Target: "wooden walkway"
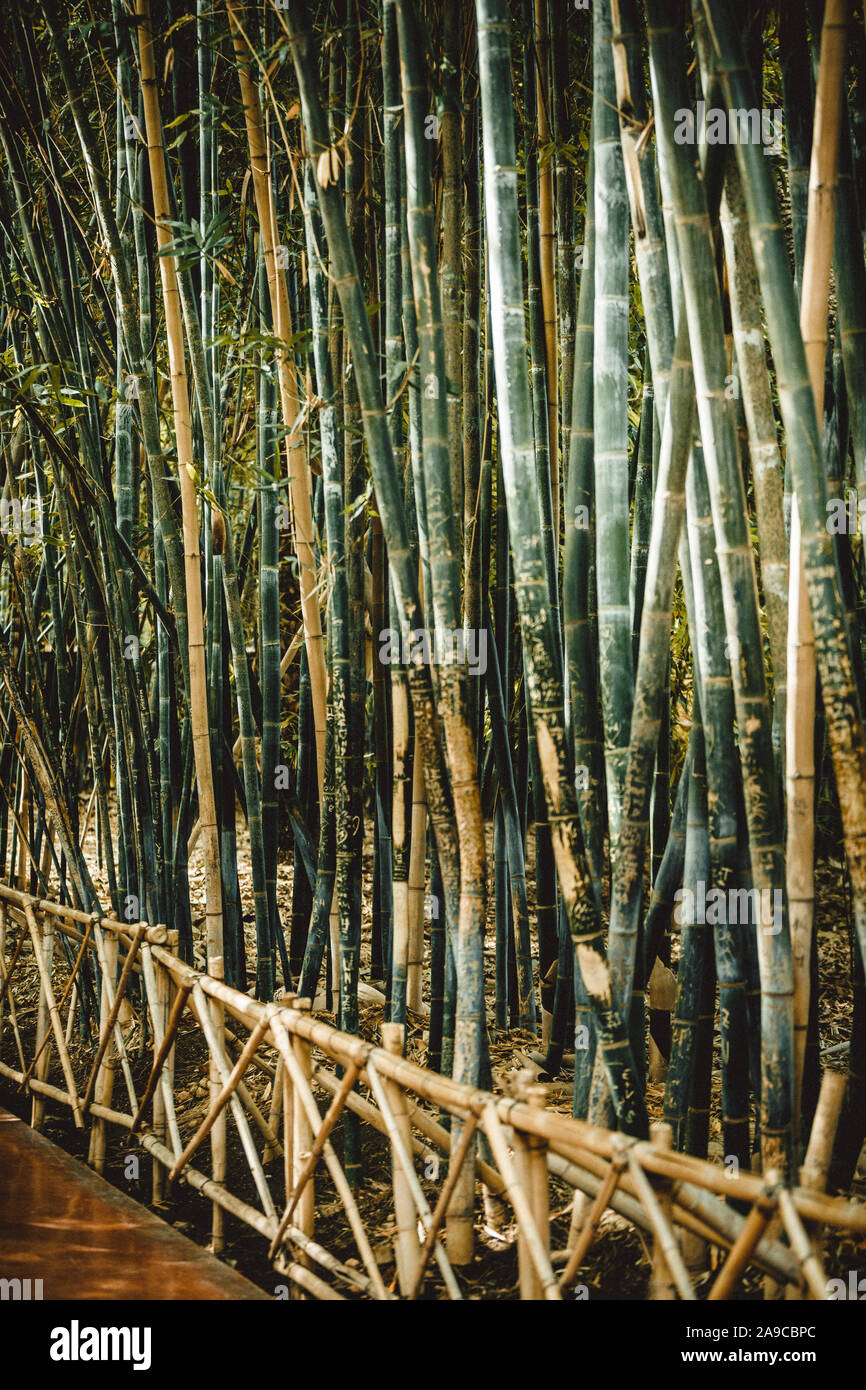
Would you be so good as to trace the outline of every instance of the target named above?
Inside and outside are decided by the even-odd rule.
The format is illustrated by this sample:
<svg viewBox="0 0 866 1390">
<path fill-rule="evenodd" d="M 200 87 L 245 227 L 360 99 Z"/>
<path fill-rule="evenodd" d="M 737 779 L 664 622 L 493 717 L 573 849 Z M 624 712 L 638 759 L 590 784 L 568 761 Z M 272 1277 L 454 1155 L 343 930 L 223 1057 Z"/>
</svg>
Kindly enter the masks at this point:
<svg viewBox="0 0 866 1390">
<path fill-rule="evenodd" d="M 0 1298 L 20 1297 L 18 1287 L 1 1281 L 31 1280 L 30 1297 L 37 1293 L 33 1280 L 41 1280 L 44 1300 L 236 1300 L 265 1299 L 269 1296 L 66 1153 L 7 1110 L 0 1108 Z"/>
</svg>

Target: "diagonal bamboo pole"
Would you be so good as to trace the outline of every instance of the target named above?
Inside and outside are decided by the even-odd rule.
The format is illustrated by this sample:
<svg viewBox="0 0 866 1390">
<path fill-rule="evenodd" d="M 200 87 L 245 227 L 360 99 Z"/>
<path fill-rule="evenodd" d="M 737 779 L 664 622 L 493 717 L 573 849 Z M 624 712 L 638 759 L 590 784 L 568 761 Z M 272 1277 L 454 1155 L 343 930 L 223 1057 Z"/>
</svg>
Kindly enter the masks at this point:
<svg viewBox="0 0 866 1390">
<path fill-rule="evenodd" d="M 550 1263 L 548 1252 L 542 1240 L 527 1196 L 510 1153 L 504 1130 L 494 1104 L 488 1103 L 483 1110 L 482 1123 L 493 1154 L 506 1185 L 506 1194 L 513 1208 L 530 1256 L 535 1266 L 542 1287 L 544 1299 L 555 1301 L 561 1299 L 559 1283 Z"/>
<path fill-rule="evenodd" d="M 92 933 L 92 923 L 89 923 L 78 952 L 73 967 L 57 1005 L 59 1015 L 67 998 L 77 987 L 77 975 Z M 47 1035 L 33 1057 L 20 1086 L 25 1089 L 47 1042 Z M 74 1014 L 77 994 L 73 992 L 65 1035 L 65 1041 L 68 1048 L 70 1038 L 71 1020 Z M 0 955 L 2 955 L 2 924 L 6 912 L 0 912 Z M 0 1033 L 2 1033 L 2 1011 L 0 1011 Z M 82 1108 L 86 1108 L 85 1101 Z"/>
<path fill-rule="evenodd" d="M 165 1031 L 161 1039 L 156 1039 L 158 1049 L 143 1095 L 133 1119 L 131 1131 L 134 1135 L 140 1128 L 147 1108 L 153 1095 L 164 1065 L 174 1041 L 185 1005 L 192 988 L 192 984 L 181 984 L 177 990 Z"/>
<path fill-rule="evenodd" d="M 389 1102 L 382 1079 L 371 1059 L 367 1060 L 366 1075 L 386 1125 L 389 1138 L 404 1174 L 422 1224 L 426 1232 L 432 1224 L 432 1214 L 419 1182 L 393 1110 Z M 461 1300 L 462 1296 L 449 1259 L 438 1239 L 434 1246 L 434 1252 L 450 1297 L 455 1300 Z"/>
<path fill-rule="evenodd" d="M 388 1296 L 353 1195 L 329 1139 L 327 1139 L 323 1151 L 330 1174 L 345 1209 L 358 1249 L 378 1298 L 383 1299 Z M 271 1032 L 274 1042 L 282 1057 L 306 1114 L 315 1139 L 321 1127 L 322 1121 L 309 1081 L 293 1051 L 289 1033 L 277 1010 L 271 1014 Z"/>
<path fill-rule="evenodd" d="M 118 1018 L 120 1008 L 136 958 L 147 928 L 145 923 L 140 923 L 136 926 L 132 944 L 128 949 L 109 1016 L 91 1069 L 81 1107 L 86 1111 L 92 1098 L 98 1071 L 107 1046 L 108 1047 L 111 1033 Z M 86 937 L 79 952 L 79 960 L 86 944 Z"/>
<path fill-rule="evenodd" d="M 648 1215 L 654 1232 L 681 1297 L 688 1301 L 695 1301 L 695 1294 L 673 1232 L 663 1212 L 657 1197 L 633 1150 L 628 1157 L 629 1170 L 636 1193 Z"/>
<path fill-rule="evenodd" d="M 559 1281 L 560 1289 L 563 1293 L 569 1289 L 595 1237 L 602 1217 L 609 1205 L 612 1197 L 617 1188 L 623 1171 L 627 1163 L 625 1153 L 619 1153 L 613 1159 L 588 1212 Z"/>
<path fill-rule="evenodd" d="M 191 972 L 186 967 L 180 981 L 176 980 L 177 994 L 175 1000 L 177 1010 L 173 1032 L 170 1026 L 174 1011 L 163 1024 L 162 997 L 158 984 L 150 945 L 145 945 L 141 951 L 142 976 L 153 1029 L 155 1046 L 159 1049 L 159 1066 L 154 1066 L 149 1083 L 152 1094 L 158 1082 L 162 1101 L 161 1113 L 167 1122 L 174 1155 L 180 1154 L 183 1147 L 177 1122 L 172 1085 L 172 1050 L 174 1033 L 177 1029 L 185 1002 L 192 988 Z M 144 1101 L 140 1106 L 132 1108 L 140 1130 L 145 1106 Z M 158 1107 L 154 1104 L 154 1124 L 156 1124 Z M 177 1003 L 182 997 L 183 1003 Z"/>
<path fill-rule="evenodd" d="M 352 1089 L 357 1078 L 359 1070 L 357 1064 L 352 1064 L 345 1073 L 323 1119 L 312 1148 L 300 1172 L 268 1253 L 268 1258 L 273 1259 L 289 1222 L 310 1177 L 323 1152 L 326 1143 L 342 1111 L 348 1095 Z"/>
<path fill-rule="evenodd" d="M 74 1074 L 65 1042 L 64 1034 L 41 944 L 39 926 L 30 905 L 25 905 L 25 914 L 43 994 L 56 1043 L 65 1081 L 72 1101 L 72 1107 L 76 1128 L 84 1128 L 84 1123 L 81 1104 L 76 1089 Z"/>
<path fill-rule="evenodd" d="M 757 1200 L 749 1213 L 720 1270 L 707 1297 L 707 1301 L 725 1301 L 732 1292 L 738 1278 L 747 1265 L 766 1230 L 776 1203 L 778 1187 L 782 1176 L 774 1169 L 767 1174 L 767 1190 L 766 1201 Z"/>
<path fill-rule="evenodd" d="M 107 1018 L 113 1010 L 115 1001 L 114 972 L 110 969 L 106 953 L 106 945 L 100 925 L 95 923 L 94 936 L 100 968 L 103 974 L 103 984 L 107 1006 Z M 112 1031 L 124 1077 L 132 1114 L 137 1108 L 137 1100 L 127 1052 L 119 1022 L 115 1015 Z M 116 938 L 111 936 L 108 944 L 115 942 Z"/>
<path fill-rule="evenodd" d="M 229 1085 L 231 1073 L 220 1036 L 213 1024 L 208 1003 L 200 984 L 197 980 L 193 986 L 191 1003 L 195 1009 L 210 1052 L 213 1067 L 224 1088 L 230 1089 L 229 1100 L 249 1168 L 251 1172 L 266 1216 L 276 1218 L 274 1205 L 249 1126 L 248 1120 L 234 1086 Z"/>
<path fill-rule="evenodd" d="M 437 1235 L 445 1219 L 449 1202 L 454 1191 L 461 1171 L 471 1148 L 478 1122 L 478 1117 L 472 1114 L 461 1130 L 458 1144 L 454 1152 L 447 1175 L 439 1194 L 419 1257 L 419 1264 L 414 1281 L 407 1294 L 407 1298 L 411 1301 L 417 1297 L 423 1284 L 424 1272 L 435 1247 Z"/>
<path fill-rule="evenodd" d="M 169 1185 L 175 1181 L 184 1167 L 210 1132 L 220 1113 L 229 1102 L 243 1075 L 252 1060 L 256 1047 L 268 1028 L 269 1022 L 267 1018 L 262 1018 L 256 1025 L 216 1099 L 198 1129 L 188 1143 L 168 1174 Z"/>
</svg>

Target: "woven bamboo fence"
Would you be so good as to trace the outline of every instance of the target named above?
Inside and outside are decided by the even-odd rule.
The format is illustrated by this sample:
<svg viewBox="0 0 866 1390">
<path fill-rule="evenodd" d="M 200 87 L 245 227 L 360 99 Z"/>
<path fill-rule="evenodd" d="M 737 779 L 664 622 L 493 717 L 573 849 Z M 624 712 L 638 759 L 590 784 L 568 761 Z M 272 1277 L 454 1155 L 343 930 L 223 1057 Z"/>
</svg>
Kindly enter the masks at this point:
<svg viewBox="0 0 866 1390">
<path fill-rule="evenodd" d="M 866 1207 L 822 1192 L 832 1135 L 833 1086 L 823 1092 L 802 1179 L 811 1185 L 787 1188 L 775 1173 L 734 1172 L 671 1150 L 668 1126 L 654 1126 L 651 1141 L 638 1141 L 546 1109 L 544 1087 L 522 1082 L 509 1097 L 469 1088 L 404 1058 L 402 1025 L 382 1025 L 382 1047 L 338 1030 L 312 1015 L 308 1001 L 292 998 L 264 1005 L 177 959 L 167 929 L 92 915 L 0 885 L 0 1075 L 31 1096 L 33 1126 L 41 1126 L 49 1102 L 70 1109 L 76 1127 L 89 1130 L 89 1162 L 101 1172 L 109 1126 L 123 1131 L 152 1158 L 154 1200 L 180 1181 L 213 1206 L 215 1246 L 219 1247 L 225 1212 L 259 1235 L 273 1267 L 299 1295 L 323 1299 L 413 1299 L 430 1291 L 461 1299 L 460 1272 L 449 1261 L 444 1233 L 448 1208 L 465 1164 L 473 1164 L 487 1194 L 511 1206 L 518 1245 L 520 1297 L 558 1300 L 572 1295 L 605 1212 L 610 1208 L 646 1235 L 652 1245 L 651 1297 L 696 1299 L 695 1279 L 682 1250 L 687 1232 L 720 1251 L 708 1299 L 727 1299 L 749 1266 L 802 1298 L 828 1297 L 820 1251 L 828 1228 L 866 1234 Z M 385 1136 L 391 1152 L 395 1280 L 387 1287 L 356 1199 L 330 1138 L 346 1107 Z M 176 1052 L 197 1040 L 210 1091 L 206 1113 L 188 1141 L 181 1140 L 175 1090 Z M 316 1180 L 326 1169 L 358 1254 L 343 1260 L 316 1241 Z M 84 964 L 99 983 L 98 1016 L 86 1074 L 72 1037 Z M 551 1179 L 563 1180 L 584 1197 L 566 1250 L 551 1249 Z M 232 1115 L 258 1201 L 232 1193 L 227 1180 L 227 1115 Z M 243 1078 L 256 1068 L 270 1079 L 268 1115 L 258 1105 Z M 20 1000 L 24 983 L 32 994 L 38 977 L 37 1025 L 26 1024 Z M 438 1194 L 432 1206 L 416 1169 L 437 1173 Z M 137 1091 L 133 1072 L 147 1077 Z"/>
</svg>

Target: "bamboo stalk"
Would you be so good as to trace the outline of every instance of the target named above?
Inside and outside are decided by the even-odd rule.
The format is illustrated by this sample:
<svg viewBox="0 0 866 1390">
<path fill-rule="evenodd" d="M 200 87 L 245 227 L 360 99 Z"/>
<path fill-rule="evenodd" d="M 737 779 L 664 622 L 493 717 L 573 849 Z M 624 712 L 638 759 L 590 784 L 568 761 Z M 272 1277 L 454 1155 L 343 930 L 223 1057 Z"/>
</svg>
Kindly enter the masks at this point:
<svg viewBox="0 0 866 1390">
<path fill-rule="evenodd" d="M 201 823 L 205 841 L 206 926 L 208 965 L 212 974 L 221 973 L 223 960 L 222 891 L 217 817 L 211 761 L 200 572 L 199 531 L 189 398 L 175 255 L 164 254 L 159 257 L 164 302 L 183 523 L 183 541 L 192 734 Z M 139 53 L 152 194 L 159 250 L 164 252 L 172 238 L 169 222 L 170 208 L 154 60 L 149 0 L 136 0 L 136 13 L 139 18 Z"/>
<path fill-rule="evenodd" d="M 799 1115 L 809 1010 L 811 944 L 814 909 L 814 823 L 815 789 L 814 742 L 816 675 L 815 645 L 807 589 L 797 492 L 795 488 L 791 513 L 788 649 L 788 693 L 786 741 L 787 841 L 787 887 L 794 965 L 795 1047 L 795 1118 Z M 844 73 L 847 60 L 846 45 L 847 0 L 828 0 L 824 11 L 815 108 L 800 316 L 800 324 L 817 419 L 823 419 L 824 377 L 827 342 L 827 313 L 834 242 L 835 196 Z"/>
<path fill-rule="evenodd" d="M 397 1271 L 401 1292 L 407 1297 L 420 1281 L 421 1265 L 416 1226 L 415 1209 L 412 1191 L 395 1149 L 392 1150 L 392 1174 L 396 1228 L 394 1243 L 397 1263 Z M 395 1083 L 388 1081 L 383 1084 L 398 1133 L 406 1150 L 411 1149 L 411 1131 L 402 1092 Z M 395 1023 L 382 1024 L 382 1043 L 386 1051 L 402 1056 L 404 1041 L 404 1025 Z"/>
</svg>

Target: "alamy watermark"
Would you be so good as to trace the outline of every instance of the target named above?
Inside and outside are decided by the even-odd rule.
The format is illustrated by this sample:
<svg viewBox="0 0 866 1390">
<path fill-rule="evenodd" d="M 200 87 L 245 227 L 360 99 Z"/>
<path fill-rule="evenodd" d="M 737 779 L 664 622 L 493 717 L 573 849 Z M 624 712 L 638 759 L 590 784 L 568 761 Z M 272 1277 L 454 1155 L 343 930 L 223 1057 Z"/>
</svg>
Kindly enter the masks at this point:
<svg viewBox="0 0 866 1390">
<path fill-rule="evenodd" d="M 0 497 L 0 534 L 30 544 L 34 543 L 42 537 L 42 504 L 39 500 L 28 497 L 23 500 Z"/>
<path fill-rule="evenodd" d="M 698 136 L 702 131 L 708 145 L 761 144 L 765 155 L 781 155 L 782 108 L 707 108 L 705 100 L 697 101 L 697 115 L 689 108 L 678 108 L 674 114 L 674 141 L 679 145 L 696 143 Z"/>
<path fill-rule="evenodd" d="M 432 664 L 466 665 L 470 675 L 483 677 L 487 668 L 487 629 L 414 629 L 405 624 L 400 629 L 386 628 L 379 631 L 379 660 L 386 665 Z"/>
<path fill-rule="evenodd" d="M 64 1361 L 131 1362 L 134 1371 L 148 1370 L 151 1365 L 152 1332 L 150 1327 L 129 1327 L 82 1326 L 77 1319 L 73 1319 L 68 1327 L 59 1326 L 52 1329 L 49 1354 L 52 1361 Z"/>
<path fill-rule="evenodd" d="M 759 926 L 770 935 L 779 934 L 783 925 L 783 895 L 781 890 L 734 888 L 726 890 L 719 888 L 708 888 L 704 881 L 698 880 L 694 888 L 680 888 L 675 893 L 675 902 L 679 908 L 678 919 L 681 925 L 738 923 Z"/>
</svg>

